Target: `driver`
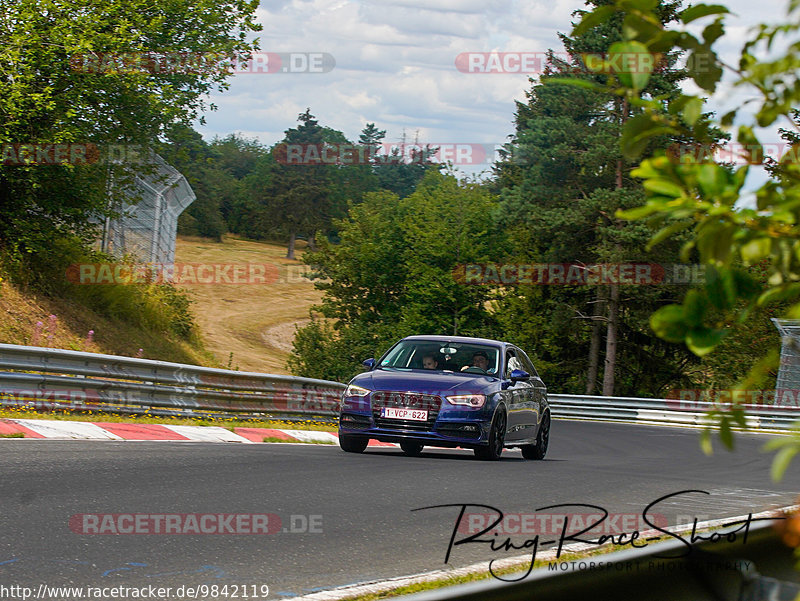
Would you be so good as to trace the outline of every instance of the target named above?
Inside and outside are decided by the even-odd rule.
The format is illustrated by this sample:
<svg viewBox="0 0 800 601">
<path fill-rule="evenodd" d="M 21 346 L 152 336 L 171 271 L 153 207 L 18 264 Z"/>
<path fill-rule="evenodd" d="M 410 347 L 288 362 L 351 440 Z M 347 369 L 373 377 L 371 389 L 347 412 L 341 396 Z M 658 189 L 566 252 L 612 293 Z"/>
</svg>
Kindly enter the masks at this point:
<svg viewBox="0 0 800 601">
<path fill-rule="evenodd" d="M 472 368 L 476 368 L 480 369 L 484 372 L 488 373 L 489 361 L 487 353 L 484 351 L 477 351 L 473 353 L 472 361 L 470 365 L 466 365 L 462 367 L 461 371 L 465 371 Z"/>
<path fill-rule="evenodd" d="M 485 351 L 477 351 L 473 354 L 472 361 L 472 366 L 477 367 L 485 371 L 488 369 L 489 363 L 488 356 Z"/>
</svg>

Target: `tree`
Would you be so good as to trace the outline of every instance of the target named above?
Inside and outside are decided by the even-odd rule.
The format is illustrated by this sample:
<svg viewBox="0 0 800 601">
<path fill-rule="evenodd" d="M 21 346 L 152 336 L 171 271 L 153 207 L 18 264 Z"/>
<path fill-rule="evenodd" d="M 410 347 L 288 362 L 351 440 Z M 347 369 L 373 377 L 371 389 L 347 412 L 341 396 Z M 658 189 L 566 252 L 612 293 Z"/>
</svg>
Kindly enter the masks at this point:
<svg viewBox="0 0 800 601">
<path fill-rule="evenodd" d="M 642 179 L 647 196 L 645 205 L 618 213 L 629 220 L 643 220 L 660 229 L 650 241 L 652 246 L 688 230 L 692 236 L 682 250 L 685 259 L 694 251 L 708 272 L 705 283 L 688 291 L 681 302 L 664 306 L 651 316 L 651 328 L 665 340 L 684 344 L 700 357 L 709 354 L 722 343 L 736 323 L 748 323 L 757 310 L 783 301 L 789 304 L 784 317 L 800 317 L 800 230 L 800 163 L 795 108 L 800 100 L 800 75 L 796 67 L 800 58 L 800 4 L 790 1 L 784 24 L 757 26 L 742 48 L 738 69 L 730 69 L 736 87 L 747 88 L 755 97 L 747 102 L 755 107 L 752 118 L 739 105 L 718 120 L 720 127 L 730 127 L 739 119 L 733 155 L 739 165 L 730 166 L 716 160 L 714 143 L 673 148 L 647 148 L 648 141 L 667 132 L 703 141 L 710 127 L 700 119 L 705 100 L 699 95 L 682 93 L 666 102 L 641 95 L 650 75 L 615 66 L 608 81 L 594 89 L 626 100 L 641 109 L 640 115 L 626 124 L 620 147 L 629 158 L 642 161 L 632 175 Z M 589 12 L 573 32 L 577 34 L 611 18 L 625 18 L 625 35 L 616 48 L 619 52 L 655 55 L 676 50 L 689 51 L 688 73 L 704 95 L 713 96 L 726 68 L 713 47 L 725 34 L 726 6 L 699 4 L 681 11 L 676 27 L 668 28 L 658 21 L 649 0 L 620 0 L 614 4 Z M 755 191 L 755 206 L 741 202 L 750 165 L 764 162 L 764 149 L 754 127 L 774 127 L 780 121 L 790 127 L 783 136 L 788 143 L 778 161 L 771 168 L 772 177 Z M 729 409 L 713 412 L 723 444 L 732 445 L 732 424 L 745 425 L 743 408 L 735 405 Z M 772 475 L 779 477 L 800 447 L 800 434 L 770 443 L 777 452 Z M 739 385 L 744 389 L 776 364 L 777 354 L 756 358 L 750 373 Z M 767 276 L 759 279 L 743 267 L 763 265 Z M 696 20 L 711 18 L 699 36 L 694 34 Z M 784 40 L 787 48 L 773 56 L 771 51 Z M 710 430 L 703 437 L 704 448 L 710 452 Z"/>
<path fill-rule="evenodd" d="M 162 158 L 184 175 L 196 196 L 195 201 L 178 217 L 178 233 L 184 235 L 206 236 L 219 241 L 226 230 L 224 221 L 220 211 L 220 191 L 217 185 L 219 179 L 223 174 L 216 171 L 213 166 L 213 152 L 199 134 L 189 126 L 175 124 L 166 131 L 164 141 L 157 146 L 157 151 Z"/>
<path fill-rule="evenodd" d="M 560 35 L 568 56 L 560 59 L 550 50 L 546 70 L 527 93 L 527 103 L 517 102 L 516 130 L 495 171 L 502 188 L 501 223 L 514 231 L 515 261 L 584 265 L 632 263 L 673 263 L 677 257 L 677 244 L 657 254 L 643 250 L 651 232 L 643 224 L 629 224 L 615 216 L 616 208 L 638 206 L 645 195 L 641 185 L 629 175 L 633 166 L 616 147 L 625 123 L 640 110 L 622 99 L 610 97 L 587 87 L 604 80 L 606 76 L 586 68 L 592 57 L 608 57 L 610 48 L 622 37 L 622 18 L 615 18 L 572 36 Z M 558 380 L 568 382 L 568 389 L 593 395 L 597 392 L 603 334 L 605 346 L 601 393 L 654 394 L 680 379 L 690 356 L 648 334 L 647 315 L 666 298 L 674 298 L 675 290 L 667 286 L 627 286 L 610 281 L 598 286 L 523 286 L 503 297 L 518 321 L 538 324 L 532 329 L 523 328 L 528 339 L 519 342 L 537 350 L 537 359 L 552 367 Z M 683 73 L 675 67 L 676 55 L 663 58 L 658 74 L 651 79 L 645 92 L 652 96 L 675 97 Z M 660 22 L 675 18 L 678 2 L 667 2 L 656 8 Z M 508 323 L 509 332 L 522 333 L 516 323 Z M 565 85 L 565 80 L 583 85 Z M 588 2 L 591 7 L 605 2 Z"/>
<path fill-rule="evenodd" d="M 379 155 L 384 138 L 386 134 L 386 130 L 378 130 L 374 123 L 368 123 L 364 128 L 359 136 L 359 143 L 365 150 L 369 165 L 378 165 L 380 160 Z"/>
<path fill-rule="evenodd" d="M 414 192 L 418 185 L 429 171 L 441 169 L 441 165 L 434 163 L 431 159 L 437 150 L 429 147 L 421 148 L 416 144 L 406 152 L 406 144 L 403 143 L 397 147 L 393 148 L 390 153 L 380 156 L 374 172 L 378 178 L 378 185 L 383 189 L 388 190 L 403 198 L 407 197 Z"/>
<path fill-rule="evenodd" d="M 346 215 L 348 203 L 359 204 L 368 192 L 379 190 L 378 182 L 367 146 L 373 147 L 372 141 L 366 146 L 359 146 L 349 141 L 340 131 L 320 125 L 309 109 L 298 117 L 301 123 L 297 128 L 286 130 L 284 139 L 273 147 L 268 156 L 260 157 L 244 181 L 246 196 L 232 207 L 228 219 L 232 230 L 254 238 L 271 238 L 289 235 L 288 256 L 294 257 L 294 239 L 305 235 L 313 251 L 317 231 L 335 238 L 337 234 L 332 224 Z M 378 131 L 373 127 L 365 128 L 370 140 L 379 140 Z"/>
<path fill-rule="evenodd" d="M 502 236 L 493 229 L 491 217 L 495 204 L 494 198 L 480 185 L 460 183 L 453 178 L 431 170 L 410 197 L 402 199 L 387 191 L 369 193 L 361 204 L 351 204 L 347 218 L 334 223 L 341 241 L 335 244 L 319 236 L 319 250 L 304 254 L 304 261 L 313 267 L 316 287 L 324 292 L 322 304 L 317 309 L 326 322 L 315 321 L 298 331 L 290 367 L 295 374 L 342 378 L 356 373 L 361 360 L 380 351 L 400 337 L 414 333 L 479 335 L 490 336 L 496 332 L 494 319 L 485 306 L 491 291 L 482 286 L 465 286 L 454 274 L 459 265 L 495 260 L 502 251 Z"/>
<path fill-rule="evenodd" d="M 306 160 L 307 150 L 320 149 L 326 144 L 326 133 L 308 109 L 298 116 L 299 126 L 285 131 L 285 137 L 273 152 L 291 153 L 298 148 L 303 159 L 299 164 L 293 162 L 290 154 L 274 162 L 267 190 L 269 201 L 289 236 L 286 258 L 294 259 L 296 237 L 299 232 L 312 235 L 329 221 L 331 208 L 330 181 L 329 173 L 332 167 L 321 159 Z"/>
<path fill-rule="evenodd" d="M 285 234 L 277 209 L 273 206 L 271 184 L 275 166 L 274 147 L 257 159 L 251 172 L 242 179 L 243 194 L 230 205 L 229 210 L 226 214 L 226 221 L 231 231 L 253 239 L 261 239 L 278 238 Z"/>
<path fill-rule="evenodd" d="M 178 123 L 167 130 L 165 142 L 157 147 L 159 153 L 169 163 L 184 174 L 196 195 L 196 199 L 179 217 L 178 234 L 209 237 L 219 241 L 228 229 L 249 235 L 245 228 L 253 223 L 252 215 L 241 216 L 240 213 L 248 213 L 245 180 L 256 169 L 260 159 L 268 154 L 268 150 L 255 140 L 250 140 L 234 134 L 206 143 L 199 134 L 190 127 Z"/>
<path fill-rule="evenodd" d="M 404 133 L 401 143 L 387 152 L 388 148 L 384 142 L 386 130 L 378 130 L 373 123 L 368 123 L 362 131 L 359 137 L 359 143 L 374 175 L 377 179 L 377 187 L 393 192 L 403 199 L 410 195 L 429 170 L 434 169 L 438 170 L 442 167 L 431 160 L 437 150 L 428 146 L 422 148 L 418 142 L 406 151 L 406 142 Z"/>
<path fill-rule="evenodd" d="M 64 3 L 53 0 L 1 0 L 0 5 L 0 61 L 5 67 L 0 73 L 0 145 L 23 144 L 92 143 L 102 151 L 110 144 L 151 146 L 167 127 L 177 122 L 190 123 L 205 107 L 204 96 L 213 90 L 224 90 L 229 69 L 220 57 L 245 56 L 257 46 L 246 41 L 247 33 L 261 28 L 254 21 L 257 0 L 192 1 L 178 0 L 167 7 L 140 0 L 111 0 L 101 3 L 85 0 Z M 28 251 L 45 252 L 52 237 L 82 234 L 88 241 L 93 235 L 92 218 L 110 210 L 106 183 L 110 166 L 30 165 L 0 169 L 0 247 L 6 253 L 25 255 Z M 203 69 L 160 68 L 165 58 L 206 57 Z"/>
</svg>

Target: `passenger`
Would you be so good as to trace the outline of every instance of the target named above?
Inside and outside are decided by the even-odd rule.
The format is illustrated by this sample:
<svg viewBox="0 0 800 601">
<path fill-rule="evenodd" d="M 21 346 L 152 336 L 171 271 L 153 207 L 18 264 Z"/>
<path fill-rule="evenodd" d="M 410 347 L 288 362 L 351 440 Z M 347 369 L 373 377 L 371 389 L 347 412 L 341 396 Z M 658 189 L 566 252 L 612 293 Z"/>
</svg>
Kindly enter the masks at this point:
<svg viewBox="0 0 800 601">
<path fill-rule="evenodd" d="M 435 356 L 428 354 L 423 357 L 423 369 L 439 369 L 439 365 L 438 361 Z"/>
</svg>

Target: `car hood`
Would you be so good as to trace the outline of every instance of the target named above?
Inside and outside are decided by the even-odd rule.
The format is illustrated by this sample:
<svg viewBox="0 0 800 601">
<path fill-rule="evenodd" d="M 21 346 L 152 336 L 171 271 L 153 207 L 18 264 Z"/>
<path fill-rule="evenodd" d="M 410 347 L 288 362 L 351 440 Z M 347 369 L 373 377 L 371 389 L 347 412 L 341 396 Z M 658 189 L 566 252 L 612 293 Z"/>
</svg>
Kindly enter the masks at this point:
<svg viewBox="0 0 800 601">
<path fill-rule="evenodd" d="M 405 371 L 389 369 L 379 369 L 357 375 L 351 383 L 373 391 L 379 390 L 388 391 L 413 391 L 428 394 L 485 394 L 493 385 L 497 386 L 500 381 L 497 377 L 474 374 L 458 374 L 432 371 L 428 373 L 418 370 Z"/>
</svg>

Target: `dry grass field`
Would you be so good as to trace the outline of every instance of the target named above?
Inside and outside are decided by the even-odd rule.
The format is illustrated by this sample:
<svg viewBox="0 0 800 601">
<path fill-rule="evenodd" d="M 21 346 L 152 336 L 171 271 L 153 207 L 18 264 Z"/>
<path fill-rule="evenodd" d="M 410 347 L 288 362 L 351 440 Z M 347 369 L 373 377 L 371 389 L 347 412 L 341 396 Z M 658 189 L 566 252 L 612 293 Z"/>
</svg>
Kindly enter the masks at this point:
<svg viewBox="0 0 800 601">
<path fill-rule="evenodd" d="M 225 277 L 216 277 L 214 283 L 201 284 L 183 283 L 194 301 L 192 309 L 202 334 L 206 350 L 211 351 L 221 365 L 244 371 L 252 371 L 287 374 L 286 361 L 291 350 L 295 327 L 307 322 L 310 307 L 321 301 L 321 295 L 309 280 L 301 276 L 307 269 L 300 261 L 285 259 L 286 246 L 242 240 L 227 236 L 221 244 L 203 239 L 178 237 L 175 263 L 242 265 L 266 265 L 267 281 L 277 279 L 268 283 L 225 283 Z M 247 278 L 257 282 L 263 278 Z"/>
</svg>

